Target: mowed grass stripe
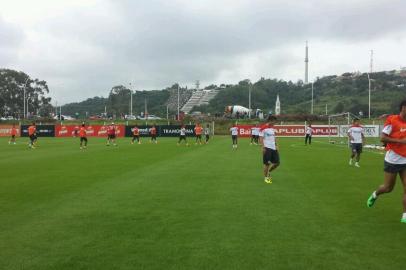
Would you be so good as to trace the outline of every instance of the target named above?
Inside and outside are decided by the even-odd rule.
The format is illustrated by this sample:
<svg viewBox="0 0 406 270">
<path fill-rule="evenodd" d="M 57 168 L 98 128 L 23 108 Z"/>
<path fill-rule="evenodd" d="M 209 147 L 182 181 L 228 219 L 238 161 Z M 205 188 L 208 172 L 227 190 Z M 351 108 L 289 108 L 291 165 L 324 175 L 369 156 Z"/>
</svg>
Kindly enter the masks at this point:
<svg viewBox="0 0 406 270">
<path fill-rule="evenodd" d="M 137 268 L 160 269 L 214 269 L 266 269 L 272 266 L 278 269 L 306 268 L 353 269 L 376 266 L 379 258 L 370 255 L 391 253 L 396 260 L 388 260 L 386 265 L 396 267 L 402 265 L 396 251 L 402 247 L 398 241 L 404 238 L 401 225 L 397 220 L 399 197 L 390 196 L 375 209 L 364 209 L 366 197 L 380 180 L 378 176 L 372 185 L 368 181 L 369 162 L 374 170 L 382 161 L 379 156 L 366 154 L 360 170 L 347 167 L 348 153 L 327 145 L 313 144 L 311 149 L 300 146 L 291 147 L 300 140 L 280 139 L 282 164 L 274 175 L 274 185 L 264 185 L 262 177 L 260 148 L 248 145 L 248 140 L 240 140 L 240 148 L 236 151 L 231 150 L 229 138 L 217 138 L 206 146 L 176 147 L 174 139 L 163 140 L 157 145 L 131 145 L 121 143 L 118 149 L 109 149 L 101 143 L 77 158 L 78 151 L 76 141 L 66 140 L 60 150 L 66 161 L 53 164 L 63 173 L 67 162 L 77 168 L 57 181 L 40 181 L 21 188 L 15 193 L 37 191 L 36 196 L 25 198 L 15 198 L 15 202 L 23 200 L 24 204 L 15 203 L 15 214 L 2 215 L 10 220 L 0 234 L 0 242 L 6 252 L 1 255 L 8 269 L 20 269 L 21 264 L 28 269 L 132 269 Z M 367 246 L 383 240 L 394 244 L 383 246 Z M 47 185 L 55 192 L 54 197 L 40 189 Z M 69 180 L 72 175 L 80 175 L 77 180 Z M 370 226 L 371 221 L 380 220 L 376 226 Z M 89 159 L 89 166 L 82 162 L 84 157 Z M 107 167 L 109 157 L 114 166 Z M 95 150 L 93 157 L 84 156 Z M 361 257 L 355 255 L 356 250 Z"/>
</svg>

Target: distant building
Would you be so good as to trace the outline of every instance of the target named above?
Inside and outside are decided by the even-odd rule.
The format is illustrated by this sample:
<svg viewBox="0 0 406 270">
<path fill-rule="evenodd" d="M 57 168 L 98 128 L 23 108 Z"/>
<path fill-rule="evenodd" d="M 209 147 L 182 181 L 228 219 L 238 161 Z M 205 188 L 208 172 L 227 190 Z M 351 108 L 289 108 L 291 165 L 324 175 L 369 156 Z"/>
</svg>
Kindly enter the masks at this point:
<svg viewBox="0 0 406 270">
<path fill-rule="evenodd" d="M 275 105 L 275 115 L 280 115 L 281 111 L 280 101 L 279 96 L 279 95 L 278 93 Z"/>
</svg>

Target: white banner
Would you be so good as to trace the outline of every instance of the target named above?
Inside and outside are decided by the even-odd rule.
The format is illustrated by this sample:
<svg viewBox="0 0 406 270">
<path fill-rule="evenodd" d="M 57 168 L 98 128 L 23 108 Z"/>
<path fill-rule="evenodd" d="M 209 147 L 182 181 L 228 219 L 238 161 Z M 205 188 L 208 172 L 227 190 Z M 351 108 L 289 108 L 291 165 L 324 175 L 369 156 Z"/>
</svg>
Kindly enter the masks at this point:
<svg viewBox="0 0 406 270">
<path fill-rule="evenodd" d="M 380 126 L 378 125 L 363 125 L 365 138 L 366 137 L 380 137 Z M 339 128 L 339 136 L 341 137 L 345 137 L 349 136 L 347 134 L 349 127 L 348 125 L 340 125 Z"/>
</svg>

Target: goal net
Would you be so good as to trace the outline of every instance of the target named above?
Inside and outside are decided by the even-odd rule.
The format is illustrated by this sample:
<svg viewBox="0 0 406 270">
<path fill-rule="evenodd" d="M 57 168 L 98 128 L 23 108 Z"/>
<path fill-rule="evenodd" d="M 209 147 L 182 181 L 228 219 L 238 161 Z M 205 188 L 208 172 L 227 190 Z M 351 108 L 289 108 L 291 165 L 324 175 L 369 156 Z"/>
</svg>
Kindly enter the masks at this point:
<svg viewBox="0 0 406 270">
<path fill-rule="evenodd" d="M 328 119 L 329 131 L 330 129 L 329 137 L 329 141 L 330 143 L 347 144 L 349 145 L 349 139 L 347 134 L 349 127 L 354 119 L 358 117 L 348 112 L 346 113 L 337 114 L 333 115 L 329 115 Z"/>
</svg>

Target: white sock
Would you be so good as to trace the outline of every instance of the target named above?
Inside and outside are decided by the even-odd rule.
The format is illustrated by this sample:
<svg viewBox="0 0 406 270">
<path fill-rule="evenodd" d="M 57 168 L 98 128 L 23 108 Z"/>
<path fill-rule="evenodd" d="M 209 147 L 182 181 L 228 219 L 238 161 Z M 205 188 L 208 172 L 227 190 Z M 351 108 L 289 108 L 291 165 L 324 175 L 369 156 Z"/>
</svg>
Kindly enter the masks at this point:
<svg viewBox="0 0 406 270">
<path fill-rule="evenodd" d="M 406 212 L 404 212 L 402 218 L 402 219 L 406 219 Z"/>
<path fill-rule="evenodd" d="M 372 197 L 375 199 L 378 197 L 376 193 L 376 192 L 375 190 L 372 194 Z"/>
</svg>

